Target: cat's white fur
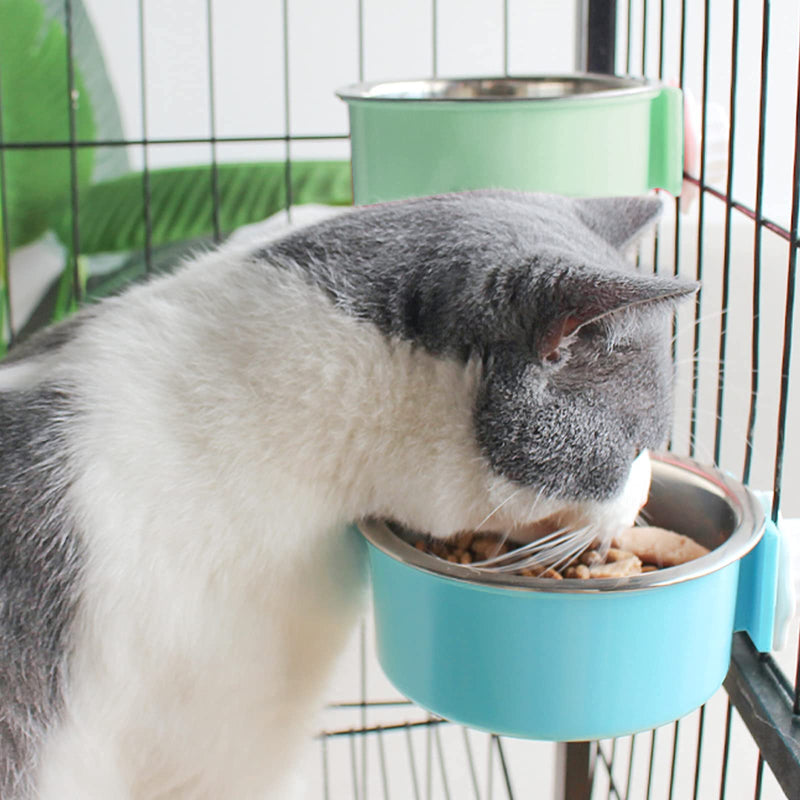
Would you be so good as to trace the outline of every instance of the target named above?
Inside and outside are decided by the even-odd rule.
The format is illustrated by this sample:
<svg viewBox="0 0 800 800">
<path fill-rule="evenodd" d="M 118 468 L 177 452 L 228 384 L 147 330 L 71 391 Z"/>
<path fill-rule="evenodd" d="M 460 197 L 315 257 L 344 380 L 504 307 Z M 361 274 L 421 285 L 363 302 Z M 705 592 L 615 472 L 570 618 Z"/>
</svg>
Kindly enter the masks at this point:
<svg viewBox="0 0 800 800">
<path fill-rule="evenodd" d="M 433 356 L 404 342 L 389 342 L 375 327 L 336 311 L 326 297 L 289 269 L 272 270 L 262 289 L 242 267 L 245 252 L 234 245 L 203 257 L 174 275 L 131 290 L 122 302 L 111 300 L 81 326 L 66 350 L 38 368 L 0 367 L 0 384 L 35 382 L 45 375 L 74 387 L 83 411 L 72 454 L 78 475 L 70 491 L 85 543 L 87 560 L 63 718 L 45 744 L 38 779 L 40 800 L 243 800 L 287 797 L 283 782 L 309 729 L 325 677 L 358 616 L 364 583 L 361 553 L 346 525 L 364 515 L 388 515 L 441 536 L 480 525 L 497 529 L 562 512 L 563 504 L 515 487 L 493 474 L 475 444 L 472 414 L 480 367 Z M 572 508 L 574 517 L 612 526 L 632 521 L 650 472 L 642 459 L 626 492 L 615 502 Z"/>
</svg>

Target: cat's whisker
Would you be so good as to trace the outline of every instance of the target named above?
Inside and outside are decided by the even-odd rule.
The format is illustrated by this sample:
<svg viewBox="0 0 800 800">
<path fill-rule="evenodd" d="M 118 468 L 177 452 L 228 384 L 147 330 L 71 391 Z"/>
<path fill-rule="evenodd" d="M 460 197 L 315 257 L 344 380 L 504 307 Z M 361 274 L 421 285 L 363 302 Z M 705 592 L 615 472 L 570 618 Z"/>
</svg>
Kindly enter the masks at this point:
<svg viewBox="0 0 800 800">
<path fill-rule="evenodd" d="M 504 500 L 493 509 L 481 522 L 476 528 L 476 530 L 481 530 L 484 525 L 502 508 L 523 490 L 519 488 L 514 491 Z"/>
<path fill-rule="evenodd" d="M 512 550 L 507 553 L 496 555 L 478 562 L 473 562 L 472 566 L 490 566 L 501 563 L 508 560 L 517 559 L 522 556 L 539 551 L 546 544 L 551 543 L 569 533 L 569 528 L 561 528 L 547 535 Z"/>
<path fill-rule="evenodd" d="M 699 417 L 710 418 L 715 426 L 718 421 L 724 421 L 724 432 L 723 441 L 730 442 L 735 441 L 738 446 L 753 447 L 753 439 L 749 436 L 745 425 L 734 419 L 735 424 L 731 424 L 732 418 L 728 416 L 722 417 L 711 409 L 694 409 L 694 414 L 686 417 L 678 417 L 680 424 L 673 426 L 673 433 L 677 430 L 685 430 L 688 426 L 690 430 L 685 432 L 689 445 L 695 448 L 708 449 L 700 437 L 699 431 L 691 432 L 692 421 L 696 424 L 703 421 Z M 673 441 L 677 438 L 682 439 L 673 435 Z"/>
<path fill-rule="evenodd" d="M 723 393 L 727 395 L 733 394 L 737 397 L 749 400 L 753 397 L 759 394 L 751 388 L 749 380 L 745 386 L 742 381 L 734 383 L 731 379 L 723 384 Z M 673 385 L 676 394 L 692 389 L 692 381 L 690 376 L 686 371 L 683 373 L 679 373 L 674 376 Z M 700 361 L 700 363 L 709 363 L 713 365 L 714 371 L 714 379 L 713 383 L 716 395 L 717 378 L 718 372 L 718 362 L 714 359 L 709 359 L 706 361 Z M 699 379 L 701 383 L 708 384 L 708 378 L 701 375 Z M 687 367 L 688 365 L 692 362 L 687 362 Z"/>
<path fill-rule="evenodd" d="M 536 496 L 531 504 L 529 514 L 529 519 L 535 519 L 537 515 L 536 514 L 536 510 L 538 506 L 544 492 L 544 487 L 541 487 L 538 492 Z"/>
<path fill-rule="evenodd" d="M 670 343 L 673 343 L 682 337 L 693 335 L 696 328 L 700 328 L 703 330 L 709 330 L 709 323 L 718 320 L 722 319 L 725 309 L 718 309 L 712 312 L 705 313 L 696 320 L 693 318 L 690 320 L 678 325 L 679 330 L 671 338 Z"/>
<path fill-rule="evenodd" d="M 567 551 L 560 560 L 551 565 L 551 569 L 560 570 L 572 564 L 577 559 L 591 546 L 595 539 L 597 529 L 593 526 L 589 526 L 585 529 L 585 533 L 581 537 L 577 538 L 572 548 Z"/>
<path fill-rule="evenodd" d="M 530 567 L 547 567 L 558 569 L 571 563 L 592 544 L 595 538 L 596 530 L 594 526 L 587 526 L 582 528 L 574 529 L 563 528 L 503 555 L 470 564 L 472 568 L 501 574 L 523 570 Z"/>
</svg>

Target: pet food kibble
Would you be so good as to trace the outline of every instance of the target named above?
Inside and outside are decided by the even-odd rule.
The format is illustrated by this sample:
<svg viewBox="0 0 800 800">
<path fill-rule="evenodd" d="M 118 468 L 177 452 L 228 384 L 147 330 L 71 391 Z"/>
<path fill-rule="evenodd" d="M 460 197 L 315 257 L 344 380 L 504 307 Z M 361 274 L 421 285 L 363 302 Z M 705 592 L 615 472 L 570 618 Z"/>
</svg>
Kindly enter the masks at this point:
<svg viewBox="0 0 800 800">
<path fill-rule="evenodd" d="M 641 574 L 642 563 L 636 555 L 629 554 L 627 558 L 619 558 L 616 560 L 601 564 L 595 564 L 589 568 L 591 578 L 618 578 Z"/>
<path fill-rule="evenodd" d="M 689 537 L 659 527 L 632 527 L 624 531 L 615 538 L 615 543 L 618 547 L 636 554 L 643 562 L 653 564 L 659 567 L 677 566 L 706 554 L 710 551 Z"/>
<path fill-rule="evenodd" d="M 586 550 L 580 557 L 581 564 L 589 567 L 595 564 L 602 563 L 604 559 L 600 552 L 596 550 Z"/>
<path fill-rule="evenodd" d="M 592 577 L 590 567 L 585 564 L 581 563 L 574 566 L 567 567 L 564 572 L 564 577 L 570 579 L 588 579 Z"/>
<path fill-rule="evenodd" d="M 506 544 L 495 537 L 484 536 L 476 536 L 472 542 L 471 549 L 477 560 L 484 560 L 508 553 L 509 548 Z"/>
<path fill-rule="evenodd" d="M 559 572 L 552 568 L 550 568 L 542 572 L 540 577 L 561 580 L 564 578 Z"/>
<path fill-rule="evenodd" d="M 458 547 L 463 550 L 468 550 L 471 546 L 475 538 L 475 533 L 472 531 L 464 531 L 456 535 L 456 542 Z"/>
<path fill-rule="evenodd" d="M 605 562 L 610 563 L 627 560 L 635 554 L 627 550 L 611 547 L 606 552 Z"/>
<path fill-rule="evenodd" d="M 556 568 L 530 563 L 520 566 L 513 574 L 529 577 L 555 579 L 617 579 L 652 572 L 664 567 L 675 566 L 710 552 L 706 548 L 686 536 L 657 527 L 635 527 L 625 530 L 613 539 L 613 546 L 604 548 L 601 542 L 595 541 L 592 546 L 570 563 Z M 481 562 L 513 552 L 515 545 L 496 535 L 465 531 L 458 534 L 449 541 L 422 539 L 415 542 L 416 548 L 455 564 L 481 566 Z M 504 569 L 512 565 L 513 561 L 505 560 Z"/>
</svg>

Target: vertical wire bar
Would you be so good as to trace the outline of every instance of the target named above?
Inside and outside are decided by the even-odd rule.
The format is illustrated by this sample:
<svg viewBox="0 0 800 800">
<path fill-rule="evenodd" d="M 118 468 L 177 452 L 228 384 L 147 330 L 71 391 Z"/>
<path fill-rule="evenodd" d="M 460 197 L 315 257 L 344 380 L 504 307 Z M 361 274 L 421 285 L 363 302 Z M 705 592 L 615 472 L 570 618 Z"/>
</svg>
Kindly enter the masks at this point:
<svg viewBox="0 0 800 800">
<path fill-rule="evenodd" d="M 636 737 L 635 733 L 631 738 L 631 743 L 629 757 L 627 777 L 626 781 L 625 796 L 626 800 L 630 797 L 634 759 Z"/>
<path fill-rule="evenodd" d="M 502 772 L 507 793 L 508 800 L 514 800 L 514 794 L 511 783 L 510 774 L 504 752 L 501 739 L 495 735 L 495 741 L 498 754 L 500 761 Z"/>
<path fill-rule="evenodd" d="M 440 735 L 440 726 L 436 725 L 433 729 L 433 732 L 436 746 L 436 750 L 438 758 L 442 783 L 443 788 L 446 800 L 450 800 L 451 797 L 449 789 L 449 784 Z"/>
<path fill-rule="evenodd" d="M 674 730 L 670 776 L 669 789 L 668 796 L 669 800 L 673 800 L 674 794 L 675 779 L 676 773 L 677 749 L 679 736 L 680 720 L 679 720 L 674 723 Z"/>
<path fill-rule="evenodd" d="M 758 756 L 755 791 L 754 796 L 755 800 L 760 800 L 762 791 L 764 760 L 761 751 L 759 750 Z"/>
<path fill-rule="evenodd" d="M 680 52 L 679 59 L 679 86 L 683 89 L 685 74 L 686 28 L 686 0 L 681 0 Z M 673 268 L 673 275 L 677 276 L 679 272 L 680 260 L 681 227 L 680 210 L 680 197 L 674 199 L 675 213 Z M 671 356 L 674 364 L 677 358 L 677 337 L 678 331 L 677 316 L 673 315 L 672 327 Z"/>
<path fill-rule="evenodd" d="M 698 200 L 698 222 L 695 278 L 700 282 L 703 276 L 703 255 L 705 235 L 705 185 L 707 150 L 707 122 L 710 22 L 710 0 L 704 1 L 703 46 L 703 58 L 700 165 L 700 188 Z M 691 397 L 689 455 L 693 457 L 696 450 L 699 383 L 700 324 L 703 292 L 702 288 L 695 294 L 692 355 L 692 399 Z"/>
<path fill-rule="evenodd" d="M 72 208 L 71 229 L 71 253 L 73 277 L 72 295 L 75 302 L 80 303 L 84 299 L 80 281 L 79 256 L 80 249 L 78 173 L 77 161 L 78 149 L 76 144 L 77 140 L 77 126 L 75 110 L 75 106 L 78 99 L 75 78 L 73 55 L 72 8 L 71 0 L 65 0 L 65 30 L 67 42 L 67 62 L 68 94 L 67 103 L 68 109 L 71 204 Z"/>
<path fill-rule="evenodd" d="M 212 225 L 214 233 L 214 240 L 217 244 L 221 241 L 219 179 L 219 175 L 217 155 L 217 136 L 214 67 L 213 25 L 212 0 L 206 0 L 207 36 L 208 80 L 210 129 L 211 163 L 212 220 Z"/>
<path fill-rule="evenodd" d="M 792 202 L 790 226 L 790 244 L 787 285 L 783 354 L 781 376 L 775 471 L 773 492 L 772 519 L 777 522 L 780 509 L 787 412 L 788 408 L 788 394 L 791 359 L 795 293 L 795 284 L 798 249 L 798 218 L 800 214 L 800 59 L 798 63 L 795 106 L 795 142 L 792 185 Z M 794 713 L 800 713 L 800 700 L 796 699 Z M 800 685 L 800 672 L 795 686 Z M 797 667 L 800 670 L 800 660 Z"/>
<path fill-rule="evenodd" d="M 790 243 L 785 314 L 784 339 L 781 373 L 775 470 L 773 489 L 772 520 L 777 522 L 780 510 L 787 413 L 788 407 L 789 380 L 791 363 L 798 248 L 798 228 L 800 213 L 800 60 L 798 64 L 795 109 L 795 143 L 793 173 L 793 189 L 790 228 Z M 794 691 L 793 714 L 800 715 L 800 643 L 799 641 Z"/>
<path fill-rule="evenodd" d="M 414 800 L 421 800 L 420 790 L 418 776 L 414 754 L 411 732 L 410 728 L 406 726 L 405 730 L 407 746 L 409 757 L 410 772 L 412 779 L 412 784 L 414 792 Z"/>
<path fill-rule="evenodd" d="M 655 748 L 657 729 L 652 729 L 651 734 L 649 759 L 648 770 L 648 776 L 646 790 L 646 800 L 650 800 L 651 794 L 654 764 Z"/>
<path fill-rule="evenodd" d="M 658 62 L 658 79 L 663 80 L 665 50 L 664 43 L 665 19 L 665 0 L 659 0 L 659 29 Z M 659 244 L 661 225 L 657 224 L 654 235 L 653 252 L 653 266 L 652 268 L 654 273 L 658 271 L 660 250 Z"/>
<path fill-rule="evenodd" d="M 366 729 L 368 721 L 367 716 L 367 657 L 366 653 L 367 647 L 366 621 L 362 618 L 359 635 L 360 643 L 360 685 L 361 703 L 360 716 L 362 729 Z M 362 784 L 366 793 L 367 771 L 367 737 L 362 735 Z"/>
<path fill-rule="evenodd" d="M 388 774 L 383 737 L 383 733 L 379 726 L 377 734 L 378 749 L 384 800 L 390 800 Z M 364 789 L 366 797 L 366 783 Z"/>
<path fill-rule="evenodd" d="M 2 76 L 0 73 L 0 215 L 2 242 L 0 246 L 0 285 L 5 287 L 4 307 L 0 314 L 0 319 L 2 319 L 4 311 L 9 333 L 8 345 L 13 346 L 15 337 L 13 315 L 11 303 L 10 252 L 10 236 L 8 196 L 6 169 L 2 107 Z M 0 343 L 5 338 L 5 331 L 0 329 Z M 0 357 L 4 348 L 0 346 Z"/>
<path fill-rule="evenodd" d="M 329 769 L 327 746 L 327 737 L 323 736 L 321 739 L 323 779 L 323 800 L 330 800 L 330 792 Z"/>
<path fill-rule="evenodd" d="M 487 800 L 493 800 L 493 771 L 494 765 L 493 761 L 494 743 L 496 737 L 493 733 L 488 739 L 487 756 Z"/>
<path fill-rule="evenodd" d="M 627 26 L 626 69 L 626 74 L 631 74 L 632 56 L 632 39 L 633 29 L 632 24 L 633 20 L 632 7 L 632 0 L 628 0 L 627 7 Z"/>
<path fill-rule="evenodd" d="M 476 800 L 480 800 L 480 793 L 478 779 L 471 746 L 469 740 L 468 732 L 466 728 L 462 728 L 462 732 L 467 756 L 470 776 L 474 791 Z"/>
<path fill-rule="evenodd" d="M 364 28 L 364 11 L 363 0 L 358 0 L 357 10 L 358 28 L 358 81 L 363 83 L 365 74 L 365 51 Z"/>
<path fill-rule="evenodd" d="M 665 21 L 665 6 L 666 0 L 660 0 L 659 13 L 659 50 L 658 73 L 659 79 L 663 79 L 664 73 L 665 49 L 664 43 Z"/>
<path fill-rule="evenodd" d="M 284 69 L 284 94 L 285 164 L 284 176 L 285 184 L 285 201 L 288 221 L 291 221 L 292 192 L 291 172 L 291 126 L 290 103 L 290 66 L 289 43 L 289 19 L 288 0 L 282 0 L 283 43 Z"/>
<path fill-rule="evenodd" d="M 426 799 L 431 800 L 432 795 L 433 757 L 432 726 L 428 726 L 426 733 Z"/>
<path fill-rule="evenodd" d="M 145 235 L 144 250 L 146 273 L 150 273 L 152 269 L 152 228 L 151 205 L 151 192 L 148 137 L 149 133 L 147 98 L 147 74 L 146 61 L 144 0 L 138 1 L 139 30 L 140 90 L 142 151 L 143 159 L 142 192 Z"/>
<path fill-rule="evenodd" d="M 360 800 L 358 773 L 357 758 L 355 741 L 355 737 L 349 735 L 351 770 L 351 774 L 354 800 Z"/>
<path fill-rule="evenodd" d="M 647 37 L 648 15 L 648 0 L 643 0 L 642 42 L 641 63 L 641 75 L 644 76 L 647 74 Z"/>
<path fill-rule="evenodd" d="M 732 716 L 732 704 L 729 698 L 727 701 L 727 708 L 725 728 L 725 734 L 723 750 L 722 761 L 720 784 L 719 800 L 725 800 L 728 764 L 730 753 L 731 730 Z"/>
<path fill-rule="evenodd" d="M 509 76 L 509 0 L 503 0 L 503 72 L 504 76 Z"/>
<path fill-rule="evenodd" d="M 617 741 L 615 737 L 612 742 L 610 757 L 607 766 L 610 779 L 610 784 L 607 799 L 610 800 L 612 792 L 617 795 L 613 772 L 616 753 Z"/>
<path fill-rule="evenodd" d="M 754 250 L 753 289 L 753 297 L 752 301 L 753 315 L 751 349 L 751 387 L 750 404 L 745 445 L 745 459 L 743 473 L 743 481 L 748 484 L 752 465 L 753 441 L 757 412 L 757 396 L 759 387 L 760 341 L 761 246 L 763 226 L 763 193 L 764 177 L 768 60 L 770 6 L 768 0 L 764 0 L 762 18 L 761 71 L 760 80 L 759 121 L 755 210 L 756 220 Z"/>
<path fill-rule="evenodd" d="M 698 725 L 698 733 L 694 779 L 693 800 L 698 800 L 699 783 L 701 766 L 701 755 L 702 751 L 704 727 L 706 706 L 704 704 L 700 709 Z"/>
<path fill-rule="evenodd" d="M 727 328 L 730 292 L 731 235 L 735 140 L 737 117 L 737 105 L 736 101 L 738 74 L 739 4 L 739 0 L 733 0 L 732 8 L 731 62 L 729 104 L 729 126 L 727 152 L 727 166 L 723 256 L 721 310 L 718 361 L 718 372 L 714 445 L 714 463 L 721 464 L 722 428 L 727 347 Z"/>
<path fill-rule="evenodd" d="M 434 78 L 438 77 L 438 17 L 437 0 L 432 0 L 432 76 Z"/>
</svg>

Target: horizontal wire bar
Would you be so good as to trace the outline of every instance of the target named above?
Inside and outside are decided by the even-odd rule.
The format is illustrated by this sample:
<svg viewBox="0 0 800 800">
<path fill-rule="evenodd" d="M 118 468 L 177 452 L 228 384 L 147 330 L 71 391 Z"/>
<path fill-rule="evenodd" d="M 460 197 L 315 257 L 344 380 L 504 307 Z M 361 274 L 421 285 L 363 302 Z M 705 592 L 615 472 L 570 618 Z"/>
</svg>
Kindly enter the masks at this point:
<svg viewBox="0 0 800 800">
<path fill-rule="evenodd" d="M 728 204 L 731 208 L 740 212 L 758 224 L 774 233 L 795 246 L 800 246 L 800 236 L 793 238 L 790 231 L 762 215 L 758 215 L 755 210 L 729 197 L 723 192 L 701 181 L 697 178 L 684 173 L 684 179 L 696 186 L 701 190 Z"/>
<path fill-rule="evenodd" d="M 329 731 L 323 731 L 317 734 L 315 738 L 331 738 L 343 736 L 355 736 L 368 734 L 390 732 L 410 729 L 420 727 L 433 727 L 442 724 L 450 724 L 449 720 L 435 718 L 416 722 L 406 722 L 398 724 L 388 725 L 377 725 L 368 727 L 341 729 Z"/>
<path fill-rule="evenodd" d="M 292 134 L 290 135 L 262 136 L 226 136 L 204 137 L 164 138 L 115 139 L 97 140 L 60 140 L 46 141 L 0 142 L 0 150 L 57 149 L 108 147 L 146 146 L 151 145 L 226 144 L 301 141 L 349 140 L 349 134 Z"/>
<path fill-rule="evenodd" d="M 397 700 L 375 701 L 357 701 L 333 703 L 326 705 L 326 709 L 332 710 L 374 707 L 413 706 L 413 702 L 409 700 L 399 699 Z"/>
</svg>

